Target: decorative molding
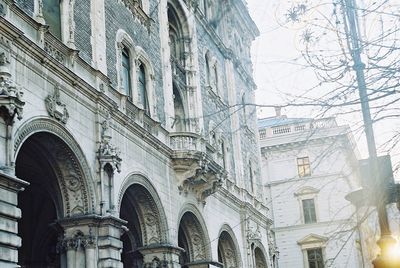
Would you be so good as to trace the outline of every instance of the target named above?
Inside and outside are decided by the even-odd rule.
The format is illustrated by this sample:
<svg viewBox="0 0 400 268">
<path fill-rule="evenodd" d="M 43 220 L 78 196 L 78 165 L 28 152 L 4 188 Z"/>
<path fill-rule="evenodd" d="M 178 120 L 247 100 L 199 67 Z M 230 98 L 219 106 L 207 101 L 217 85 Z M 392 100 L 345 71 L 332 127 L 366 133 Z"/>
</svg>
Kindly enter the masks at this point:
<svg viewBox="0 0 400 268">
<path fill-rule="evenodd" d="M 23 93 L 20 87 L 16 86 L 12 79 L 11 74 L 8 67 L 10 62 L 5 52 L 0 52 L 0 115 L 4 120 L 7 125 L 11 125 L 14 123 L 15 115 L 20 121 L 22 118 L 23 106 L 26 104 L 22 101 Z"/>
<path fill-rule="evenodd" d="M 92 177 L 90 173 L 90 168 L 86 161 L 85 157 L 76 141 L 65 129 L 62 125 L 48 119 L 36 119 L 25 124 L 18 129 L 15 135 L 14 146 L 14 159 L 16 159 L 18 151 L 25 140 L 33 134 L 41 132 L 48 132 L 59 138 L 53 141 L 56 146 L 48 151 L 54 154 L 55 164 L 55 170 L 59 183 L 63 198 L 64 206 L 64 213 L 65 217 L 69 217 L 73 215 L 93 213 L 93 204 L 95 203 L 94 196 L 94 191 L 92 185 Z M 75 186 L 78 182 L 79 187 Z"/>
<path fill-rule="evenodd" d="M 45 41 L 44 44 L 44 51 L 46 52 L 52 57 L 58 61 L 58 62 L 63 63 L 65 62 L 65 57 L 63 53 L 59 50 L 53 46 L 47 41 Z"/>
<path fill-rule="evenodd" d="M 120 156 L 120 152 L 118 148 L 110 143 L 112 138 L 111 133 L 111 114 L 108 112 L 105 120 L 101 124 L 101 140 L 100 145 L 98 151 L 98 158 L 102 169 L 104 169 L 105 165 L 109 164 L 112 168 L 114 173 L 115 169 L 119 172 L 121 171 L 121 164 L 122 160 Z"/>
<path fill-rule="evenodd" d="M 128 177 L 122 184 L 118 199 L 117 210 L 121 211 L 121 204 L 123 196 L 128 193 L 128 188 L 133 187 L 133 191 L 132 200 L 135 202 L 142 231 L 143 236 L 142 240 L 144 246 L 147 246 L 161 243 L 165 243 L 168 239 L 168 230 L 169 230 L 165 213 L 160 199 L 156 191 L 148 179 L 142 175 L 135 174 Z"/>
<path fill-rule="evenodd" d="M 140 5 L 140 0 L 122 0 L 122 2 L 128 9 L 132 14 L 133 16 L 137 18 L 140 22 L 148 31 L 150 34 L 150 29 L 152 20 L 143 10 Z"/>
<path fill-rule="evenodd" d="M 60 86 L 61 85 L 57 84 L 54 87 L 54 91 L 53 95 L 48 95 L 45 100 L 45 102 L 46 108 L 50 116 L 54 118 L 64 124 L 66 124 L 68 120 L 69 116 L 69 114 L 65 104 L 61 102 L 60 93 Z"/>
</svg>

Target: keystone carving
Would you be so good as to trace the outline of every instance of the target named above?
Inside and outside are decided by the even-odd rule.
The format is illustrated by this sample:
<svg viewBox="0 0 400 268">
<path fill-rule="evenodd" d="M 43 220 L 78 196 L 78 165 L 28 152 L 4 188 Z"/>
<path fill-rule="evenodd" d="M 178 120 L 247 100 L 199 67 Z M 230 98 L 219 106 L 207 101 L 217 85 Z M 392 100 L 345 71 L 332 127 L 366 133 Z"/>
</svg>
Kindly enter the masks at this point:
<svg viewBox="0 0 400 268">
<path fill-rule="evenodd" d="M 50 96 L 46 97 L 45 102 L 46 108 L 50 116 L 54 118 L 64 124 L 66 124 L 69 117 L 69 114 L 65 104 L 61 102 L 60 95 L 60 88 L 59 84 L 55 84 L 54 91 L 53 95 L 48 95 Z"/>
<path fill-rule="evenodd" d="M 25 103 L 22 100 L 23 93 L 20 88 L 16 86 L 14 82 L 11 78 L 11 74 L 8 67 L 9 61 L 5 53 L 6 52 L 1 52 L 0 55 L 0 115 L 4 120 L 7 125 L 13 125 L 15 116 L 20 120 L 22 116 L 23 107 Z"/>
</svg>

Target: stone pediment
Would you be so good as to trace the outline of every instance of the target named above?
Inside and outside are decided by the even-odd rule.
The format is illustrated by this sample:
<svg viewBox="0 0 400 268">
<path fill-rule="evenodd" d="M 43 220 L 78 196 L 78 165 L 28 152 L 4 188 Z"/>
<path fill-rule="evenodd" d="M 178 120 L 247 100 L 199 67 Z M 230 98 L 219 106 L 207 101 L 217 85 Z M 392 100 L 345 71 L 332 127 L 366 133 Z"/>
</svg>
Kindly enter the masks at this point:
<svg viewBox="0 0 400 268">
<path fill-rule="evenodd" d="M 314 234 L 310 234 L 308 235 L 302 239 L 301 239 L 296 242 L 300 245 L 304 245 L 315 244 L 322 244 L 328 241 L 328 238 L 320 235 Z"/>
<path fill-rule="evenodd" d="M 181 193 L 187 194 L 191 192 L 194 193 L 198 201 L 204 203 L 206 198 L 217 191 L 221 187 L 223 179 L 226 177 L 226 172 L 212 157 L 212 156 L 204 152 L 204 142 L 201 142 L 201 138 L 194 134 L 188 133 L 171 136 L 171 145 L 173 152 L 171 156 L 173 168 L 174 168 L 178 182 L 180 194 Z"/>
</svg>

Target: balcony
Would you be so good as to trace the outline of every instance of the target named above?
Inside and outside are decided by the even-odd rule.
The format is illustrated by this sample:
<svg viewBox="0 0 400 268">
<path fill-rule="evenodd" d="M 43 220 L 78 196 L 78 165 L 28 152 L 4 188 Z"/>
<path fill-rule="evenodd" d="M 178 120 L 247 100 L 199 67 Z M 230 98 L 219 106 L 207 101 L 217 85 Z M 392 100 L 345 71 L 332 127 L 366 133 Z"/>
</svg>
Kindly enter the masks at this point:
<svg viewBox="0 0 400 268">
<path fill-rule="evenodd" d="M 209 196 L 217 191 L 221 186 L 226 174 L 225 170 L 216 162 L 210 154 L 206 153 L 206 141 L 200 136 L 194 133 L 182 132 L 170 133 L 170 146 L 173 151 L 172 156 L 172 164 L 177 176 L 180 193 L 186 194 L 191 193 L 195 194 L 198 202 L 205 204 L 205 199 Z"/>
</svg>

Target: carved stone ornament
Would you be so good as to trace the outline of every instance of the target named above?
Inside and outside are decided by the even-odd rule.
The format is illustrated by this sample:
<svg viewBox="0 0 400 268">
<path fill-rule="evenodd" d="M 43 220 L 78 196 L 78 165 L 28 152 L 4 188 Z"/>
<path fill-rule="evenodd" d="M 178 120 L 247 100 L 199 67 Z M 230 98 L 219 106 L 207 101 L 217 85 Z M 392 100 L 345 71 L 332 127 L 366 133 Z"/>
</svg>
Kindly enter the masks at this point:
<svg viewBox="0 0 400 268">
<path fill-rule="evenodd" d="M 261 235 L 260 229 L 258 223 L 255 229 L 254 226 L 251 226 L 249 218 L 248 220 L 246 233 L 247 239 L 248 241 L 261 240 L 262 236 Z"/>
<path fill-rule="evenodd" d="M 106 118 L 101 125 L 102 129 L 100 147 L 99 145 L 98 156 L 99 160 L 102 167 L 103 169 L 106 164 L 110 164 L 110 165 L 114 171 L 116 168 L 119 173 L 121 170 L 121 164 L 122 160 L 120 156 L 120 152 L 118 148 L 110 143 L 112 138 L 110 126 L 111 122 L 111 115 L 108 113 Z"/>
<path fill-rule="evenodd" d="M 209 196 L 217 191 L 222 185 L 223 180 L 226 175 L 222 167 L 212 160 L 210 156 L 202 152 L 191 153 L 186 153 L 173 155 L 173 163 L 179 182 L 179 187 L 180 193 L 188 194 L 190 192 L 195 193 L 198 202 L 205 204 L 205 199 Z"/>
<path fill-rule="evenodd" d="M 60 95 L 60 88 L 59 84 L 55 84 L 54 91 L 53 95 L 48 95 L 50 96 L 46 97 L 45 102 L 46 108 L 50 116 L 54 118 L 64 124 L 66 124 L 69 117 L 69 114 L 65 104 L 61 102 Z"/>
<path fill-rule="evenodd" d="M 17 115 L 18 120 L 22 119 L 23 107 L 25 103 L 22 100 L 23 93 L 19 87 L 17 87 L 11 77 L 8 66 L 9 62 L 4 51 L 0 55 L 0 115 L 4 120 L 7 125 L 12 125 L 14 121 L 15 115 Z"/>
</svg>

